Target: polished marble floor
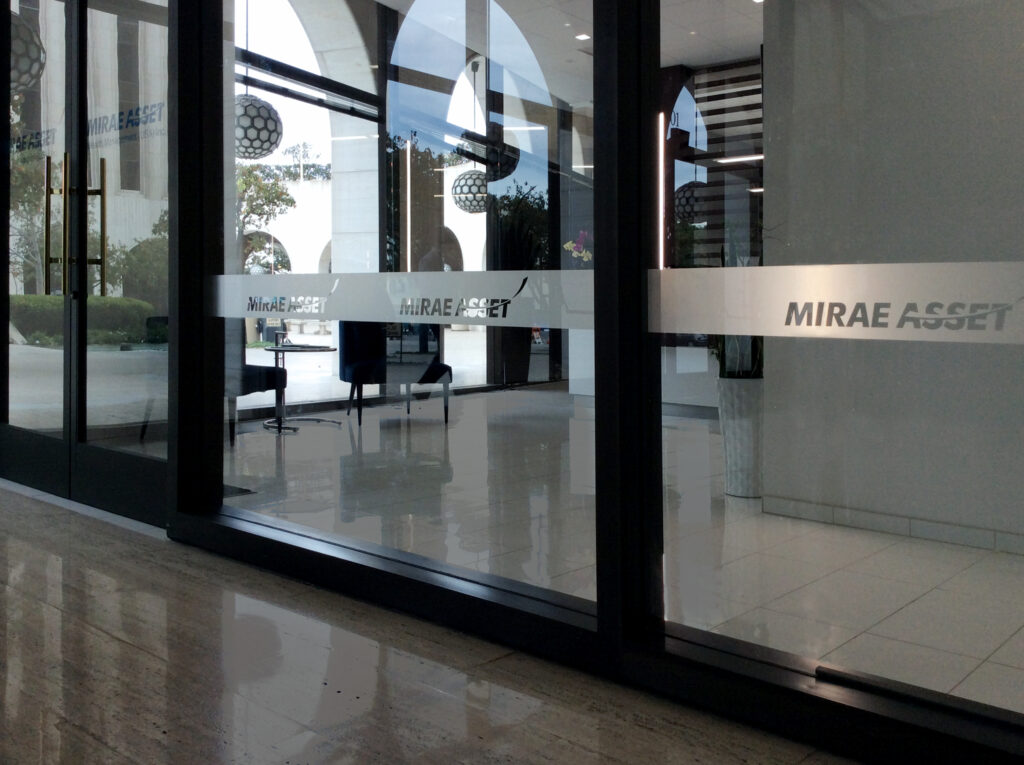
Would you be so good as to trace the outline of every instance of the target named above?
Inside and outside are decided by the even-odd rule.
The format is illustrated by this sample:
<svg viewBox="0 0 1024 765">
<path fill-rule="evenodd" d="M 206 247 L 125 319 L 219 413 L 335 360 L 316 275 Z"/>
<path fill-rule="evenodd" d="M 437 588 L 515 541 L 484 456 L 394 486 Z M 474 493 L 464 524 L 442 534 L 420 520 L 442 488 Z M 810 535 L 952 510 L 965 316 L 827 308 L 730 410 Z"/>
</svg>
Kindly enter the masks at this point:
<svg viewBox="0 0 1024 765">
<path fill-rule="evenodd" d="M 664 418 L 666 618 L 671 621 L 1024 713 L 1024 557 L 991 551 L 764 514 L 759 501 L 724 496 L 721 439 L 715 419 Z M 250 423 L 226 455 L 226 481 L 241 494 L 229 498 L 230 504 L 331 536 L 359 540 L 475 572 L 486 573 L 589 600 L 596 599 L 593 426 L 595 414 L 587 399 L 570 396 L 563 386 L 551 385 L 453 397 L 450 426 L 444 428 L 440 396 L 416 400 L 408 417 L 400 400 L 366 409 L 362 428 L 343 412 L 330 414 L 340 425 L 302 425 L 297 434 L 278 437 Z"/>
<path fill-rule="evenodd" d="M 0 482 L 0 763 L 203 763 L 273 764 L 350 763 L 769 763 L 838 764 L 844 761 L 811 748 L 556 666 L 459 633 L 323 591 L 167 540 L 158 530 Z"/>
</svg>

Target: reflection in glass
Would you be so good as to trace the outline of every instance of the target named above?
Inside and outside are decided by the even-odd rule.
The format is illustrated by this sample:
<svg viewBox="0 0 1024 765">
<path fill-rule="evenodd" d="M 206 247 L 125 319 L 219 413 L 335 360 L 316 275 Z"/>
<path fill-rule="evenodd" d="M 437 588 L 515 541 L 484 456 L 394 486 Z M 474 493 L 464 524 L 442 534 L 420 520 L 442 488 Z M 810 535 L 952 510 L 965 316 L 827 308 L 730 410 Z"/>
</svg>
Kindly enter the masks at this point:
<svg viewBox="0 0 1024 765">
<path fill-rule="evenodd" d="M 167 89 L 168 33 L 165 18 L 158 23 L 139 20 L 130 2 L 121 15 L 89 10 L 89 66 L 94 78 L 104 79 L 108 85 L 90 90 L 88 102 L 89 137 L 88 164 L 89 169 L 87 344 L 87 439 L 93 444 L 165 458 L 167 446 L 168 238 L 168 132 Z"/>
<path fill-rule="evenodd" d="M 63 374 L 64 202 L 65 147 L 64 142 L 64 4 L 45 0 L 35 8 L 23 5 L 12 19 L 12 28 L 29 38 L 40 40 L 47 61 L 39 75 L 22 79 L 20 88 L 12 89 L 10 108 L 11 132 L 9 236 L 10 362 L 8 423 L 60 437 L 63 425 Z"/>
<path fill-rule="evenodd" d="M 257 162 L 236 162 L 236 250 L 226 253 L 225 272 L 266 281 L 259 294 L 273 295 L 277 273 L 322 274 L 329 281 L 367 273 L 433 277 L 468 272 L 592 269 L 597 248 L 593 242 L 591 50 L 574 38 L 582 21 L 557 12 L 573 50 L 555 52 L 545 37 L 551 25 L 542 13 L 511 13 L 489 0 L 418 0 L 400 11 L 386 5 L 348 4 L 311 19 L 301 5 L 275 4 L 303 33 L 270 32 L 275 15 L 262 6 L 236 10 L 239 33 L 251 50 L 294 63 L 300 50 L 306 71 L 337 83 L 320 89 L 363 93 L 358 109 L 345 111 L 328 100 L 314 107 L 295 94 L 261 91 L 250 78 L 272 76 L 246 62 L 236 65 L 236 93 L 250 92 L 272 102 L 285 127 L 280 150 Z M 225 453 L 227 502 L 283 523 L 414 559 L 590 598 L 594 598 L 593 332 L 544 325 L 494 326 L 458 320 L 381 322 L 354 315 L 340 322 L 276 316 L 228 320 L 226 362 L 230 424 Z M 261 427 L 279 391 L 244 389 L 245 368 L 267 368 L 275 358 L 265 347 L 281 340 L 333 349 L 315 353 L 283 352 L 289 415 L 316 413 L 323 421 L 280 436 Z M 359 116 L 379 110 L 379 123 Z M 581 240 L 579 253 L 564 247 Z"/>
</svg>

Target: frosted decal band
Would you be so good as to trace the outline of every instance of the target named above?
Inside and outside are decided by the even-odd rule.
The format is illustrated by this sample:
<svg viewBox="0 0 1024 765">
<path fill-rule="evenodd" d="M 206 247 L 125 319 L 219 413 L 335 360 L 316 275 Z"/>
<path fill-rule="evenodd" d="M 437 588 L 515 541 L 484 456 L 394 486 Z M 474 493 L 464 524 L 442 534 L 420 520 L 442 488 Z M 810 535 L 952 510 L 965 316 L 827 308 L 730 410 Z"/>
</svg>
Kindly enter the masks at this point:
<svg viewBox="0 0 1024 765">
<path fill-rule="evenodd" d="M 500 272 L 433 272 L 425 273 L 233 275 L 216 277 L 216 315 L 227 317 L 262 317 L 446 324 L 481 324 L 494 326 L 593 329 L 593 271 L 504 271 Z"/>
<path fill-rule="evenodd" d="M 664 333 L 692 333 L 845 339 L 913 340 L 988 343 L 1024 343 L 1024 262 L 979 262 L 971 263 L 877 264 L 680 269 L 650 272 L 650 331 Z"/>
</svg>

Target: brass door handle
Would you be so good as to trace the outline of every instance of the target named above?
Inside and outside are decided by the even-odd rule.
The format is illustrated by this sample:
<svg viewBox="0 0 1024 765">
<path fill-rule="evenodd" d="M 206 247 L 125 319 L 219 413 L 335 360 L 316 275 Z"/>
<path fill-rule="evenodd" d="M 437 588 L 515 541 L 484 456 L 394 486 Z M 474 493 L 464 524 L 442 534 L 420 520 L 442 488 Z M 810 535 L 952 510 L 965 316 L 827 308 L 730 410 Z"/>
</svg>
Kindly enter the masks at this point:
<svg viewBox="0 0 1024 765">
<path fill-rule="evenodd" d="M 44 217 L 44 245 L 43 260 L 44 282 L 44 294 L 49 294 L 51 285 L 50 270 L 51 258 L 50 260 L 51 238 L 50 230 L 51 224 L 51 202 L 54 191 L 52 187 L 52 159 L 48 154 L 45 158 L 44 180 L 45 192 Z"/>
<path fill-rule="evenodd" d="M 65 151 L 62 172 L 63 219 L 62 234 L 62 254 L 61 258 L 62 268 L 62 294 L 69 295 L 70 269 L 70 217 L 69 213 L 70 197 L 70 154 Z"/>
<path fill-rule="evenodd" d="M 69 292 L 70 272 L 71 260 L 69 256 L 70 242 L 70 227 L 69 208 L 71 192 L 69 167 L 70 163 L 69 154 L 65 151 L 63 161 L 61 186 L 57 189 L 53 185 L 53 177 L 52 158 L 47 155 L 45 165 L 45 210 L 44 233 L 44 294 L 51 294 L 52 284 L 50 268 L 52 264 L 59 263 L 61 267 L 61 290 L 66 296 Z M 106 158 L 100 158 L 100 186 L 96 189 L 87 189 L 87 196 L 100 196 L 100 257 L 85 260 L 87 264 L 100 266 L 100 288 L 102 297 L 107 295 L 106 276 L 107 250 Z M 51 226 L 52 222 L 51 201 L 55 193 L 63 197 L 62 246 L 59 257 L 51 257 Z"/>
<path fill-rule="evenodd" d="M 106 158 L 100 158 L 100 188 L 87 190 L 87 196 L 100 196 L 100 257 L 86 260 L 89 265 L 98 265 L 100 269 L 100 295 L 105 297 L 107 292 L 106 277 L 107 247 L 107 213 Z"/>
<path fill-rule="evenodd" d="M 70 231 L 68 215 L 69 193 L 69 154 L 65 152 L 63 160 L 61 185 L 58 189 L 53 187 L 53 176 L 52 157 L 46 156 L 45 168 L 44 252 L 43 256 L 44 276 L 44 294 L 50 294 L 52 290 L 51 265 L 57 263 L 61 265 L 61 289 L 63 294 L 67 294 L 68 280 L 68 250 L 70 239 Z M 51 257 L 52 241 L 51 231 L 52 219 L 51 203 L 53 194 L 59 194 L 63 199 L 62 236 L 60 257 Z"/>
</svg>

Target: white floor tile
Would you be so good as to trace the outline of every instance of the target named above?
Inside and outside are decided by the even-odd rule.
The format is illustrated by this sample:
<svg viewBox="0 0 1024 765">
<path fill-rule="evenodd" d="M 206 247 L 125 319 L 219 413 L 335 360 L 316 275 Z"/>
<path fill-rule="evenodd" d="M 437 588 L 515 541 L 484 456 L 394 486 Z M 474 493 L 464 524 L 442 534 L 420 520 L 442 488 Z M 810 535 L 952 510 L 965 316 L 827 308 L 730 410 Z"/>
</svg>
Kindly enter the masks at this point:
<svg viewBox="0 0 1024 765">
<path fill-rule="evenodd" d="M 833 533 L 825 534 L 817 530 L 768 548 L 766 552 L 774 556 L 779 556 L 812 562 L 831 563 L 837 568 L 859 561 L 877 552 L 893 545 L 898 539 L 886 534 L 868 534 L 852 529 L 842 529 L 842 532 L 853 532 L 847 535 L 834 528 Z"/>
<path fill-rule="evenodd" d="M 856 636 L 857 631 L 765 609 L 755 609 L 719 625 L 713 631 L 752 643 L 796 654 L 803 657 L 819 658 Z"/>
<path fill-rule="evenodd" d="M 728 542 L 723 529 L 718 528 L 674 540 L 666 540 L 665 548 L 666 574 L 670 571 L 679 571 L 681 576 L 694 569 L 704 569 L 718 567 L 756 552 L 746 547 Z"/>
<path fill-rule="evenodd" d="M 759 515 L 744 518 L 735 522 L 724 525 L 724 542 L 755 552 L 763 552 L 779 544 L 817 530 L 819 524 L 803 520 L 767 515 Z"/>
<path fill-rule="evenodd" d="M 849 570 L 895 580 L 937 586 L 961 572 L 985 555 L 984 551 L 944 544 L 910 540 L 899 542 L 847 566 Z"/>
<path fill-rule="evenodd" d="M 699 629 L 711 629 L 733 618 L 751 610 L 750 604 L 724 600 L 708 590 L 686 591 L 679 588 L 667 585 L 665 589 L 665 617 L 667 621 Z"/>
<path fill-rule="evenodd" d="M 981 663 L 976 659 L 864 633 L 822 658 L 829 663 L 879 676 L 942 692 L 948 692 Z"/>
<path fill-rule="evenodd" d="M 990 661 L 981 665 L 952 691 L 954 695 L 1024 714 L 1024 669 L 997 664 Z"/>
<path fill-rule="evenodd" d="M 941 590 L 933 590 L 870 629 L 873 634 L 927 646 L 984 660 L 1024 626 L 1024 609 L 1018 609 L 993 599 Z"/>
<path fill-rule="evenodd" d="M 596 581 L 596 566 L 590 565 L 567 573 L 552 577 L 550 584 L 551 589 L 560 592 L 589 600 L 596 601 L 597 596 Z"/>
<path fill-rule="evenodd" d="M 866 629 L 894 613 L 927 591 L 927 586 L 893 581 L 847 571 L 838 571 L 771 602 L 769 608 L 781 612 L 860 630 Z"/>
<path fill-rule="evenodd" d="M 831 566 L 763 555 L 757 553 L 729 563 L 712 573 L 710 584 L 715 587 L 715 593 L 725 600 L 748 603 L 753 606 L 763 605 L 822 577 L 830 570 Z"/>
<path fill-rule="evenodd" d="M 978 597 L 1001 600 L 1017 608 L 1024 608 L 1024 557 L 1003 553 L 991 553 L 940 585 L 942 589 Z"/>
<path fill-rule="evenodd" d="M 990 661 L 1000 664 L 1013 666 L 1024 670 L 1024 628 L 1015 634 L 1008 640 L 990 657 Z"/>
</svg>

